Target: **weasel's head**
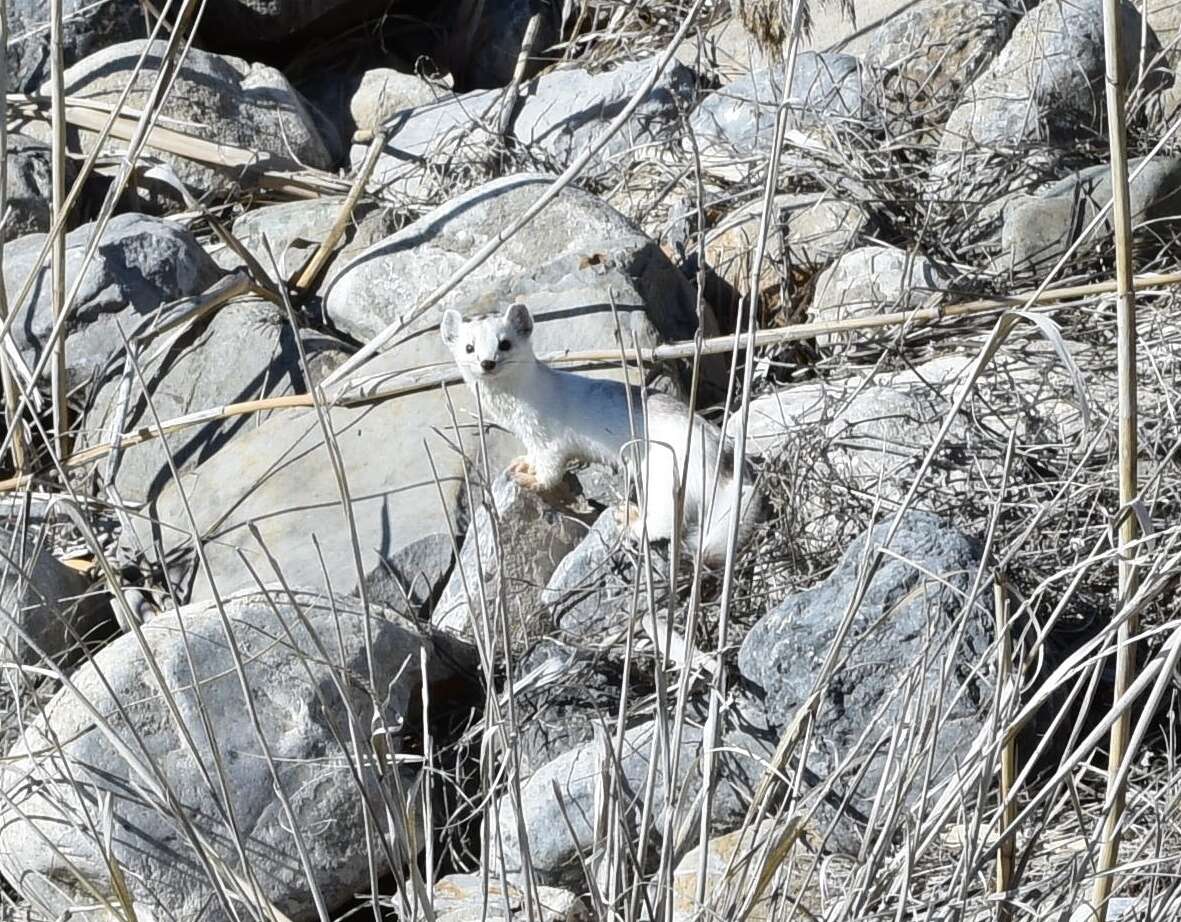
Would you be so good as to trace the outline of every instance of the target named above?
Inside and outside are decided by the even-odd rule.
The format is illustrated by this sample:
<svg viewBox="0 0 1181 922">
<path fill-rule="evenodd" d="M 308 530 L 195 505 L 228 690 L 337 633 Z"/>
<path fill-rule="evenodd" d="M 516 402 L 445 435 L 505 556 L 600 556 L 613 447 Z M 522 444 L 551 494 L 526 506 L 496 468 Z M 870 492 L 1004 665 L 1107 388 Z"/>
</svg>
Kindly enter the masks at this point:
<svg viewBox="0 0 1181 922">
<path fill-rule="evenodd" d="M 444 313 L 440 327 L 442 339 L 450 350 L 465 379 L 470 382 L 486 381 L 506 375 L 536 361 L 530 344 L 534 321 L 524 304 L 513 304 L 501 315 L 488 315 L 465 320 L 456 310 L 448 310 Z"/>
</svg>

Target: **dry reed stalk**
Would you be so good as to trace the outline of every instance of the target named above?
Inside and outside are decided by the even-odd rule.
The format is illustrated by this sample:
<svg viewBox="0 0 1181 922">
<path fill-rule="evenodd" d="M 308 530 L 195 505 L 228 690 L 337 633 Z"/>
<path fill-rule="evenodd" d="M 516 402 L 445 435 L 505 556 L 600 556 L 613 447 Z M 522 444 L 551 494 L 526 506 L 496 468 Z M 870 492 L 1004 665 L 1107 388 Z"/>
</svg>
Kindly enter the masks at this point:
<svg viewBox="0 0 1181 922">
<path fill-rule="evenodd" d="M 1002 806 L 1001 829 L 1003 836 L 997 853 L 996 888 L 998 893 L 1007 893 L 1013 887 L 1016 844 L 1016 832 L 1013 826 L 1017 813 L 1016 803 L 1010 799 L 1015 786 L 1017 775 L 1016 737 L 1010 736 L 1004 742 L 1001 749 L 999 799 Z M 994 579 L 994 603 L 998 652 L 997 695 L 1003 701 L 1007 701 L 1012 679 L 1011 675 L 1013 659 L 1012 642 L 1009 621 L 1009 600 L 1004 578 L 999 572 Z M 1007 922 L 1013 915 L 1008 901 L 998 905 L 998 922 Z"/>
<path fill-rule="evenodd" d="M 1136 593 L 1137 577 L 1133 562 L 1138 523 L 1131 506 L 1137 495 L 1137 404 L 1135 296 L 1133 281 L 1131 215 L 1127 159 L 1120 0 L 1103 0 L 1106 71 L 1106 93 L 1113 202 L 1113 232 L 1116 249 L 1117 321 L 1118 447 L 1120 509 L 1118 590 L 1121 605 Z M 1126 783 L 1120 776 L 1120 765 L 1134 754 L 1127 749 L 1132 722 L 1128 710 L 1123 712 L 1112 726 L 1109 741 L 1107 779 L 1107 811 L 1092 894 L 1092 904 L 1098 922 L 1105 922 L 1119 851 L 1120 827 L 1125 805 Z M 1114 699 L 1120 701 L 1132 684 L 1136 655 L 1135 637 L 1139 626 L 1139 617 L 1135 613 L 1119 626 Z"/>
<path fill-rule="evenodd" d="M 310 294 L 312 287 L 325 268 L 346 228 L 358 201 L 363 193 L 383 149 L 386 136 L 385 131 L 378 131 L 370 144 L 366 157 L 329 232 L 305 265 L 297 274 L 291 285 L 295 297 Z"/>
<path fill-rule="evenodd" d="M 50 34 L 52 166 L 51 172 L 52 200 L 52 219 L 59 229 L 52 239 L 50 262 L 52 313 L 56 323 L 64 314 L 66 309 L 66 222 L 65 201 L 66 123 L 64 115 L 64 77 L 62 0 L 50 0 Z M 66 339 L 63 335 L 52 344 L 51 390 L 55 447 L 60 459 L 64 460 L 70 453 L 66 368 Z"/>
<path fill-rule="evenodd" d="M 541 12 L 534 12 L 528 22 L 512 78 L 502 96 L 501 108 L 497 121 L 497 131 L 502 138 L 507 136 L 517 107 L 519 90 L 535 44 L 541 23 Z"/>
<path fill-rule="evenodd" d="M 26 464 L 25 440 L 18 413 L 18 397 L 6 350 L 0 348 L 0 382 L 2 386 L 5 412 L 11 435 L 11 448 L 14 472 L 19 476 L 24 475 Z M 7 164 L 8 142 L 7 118 L 0 120 L 0 222 L 7 214 L 8 209 L 7 196 Z M 8 16 L 7 6 L 0 2 L 0 99 L 7 95 L 7 46 L 9 39 Z M 8 312 L 7 293 L 3 267 L 4 239 L 0 233 L 0 325 L 6 321 Z"/>
</svg>

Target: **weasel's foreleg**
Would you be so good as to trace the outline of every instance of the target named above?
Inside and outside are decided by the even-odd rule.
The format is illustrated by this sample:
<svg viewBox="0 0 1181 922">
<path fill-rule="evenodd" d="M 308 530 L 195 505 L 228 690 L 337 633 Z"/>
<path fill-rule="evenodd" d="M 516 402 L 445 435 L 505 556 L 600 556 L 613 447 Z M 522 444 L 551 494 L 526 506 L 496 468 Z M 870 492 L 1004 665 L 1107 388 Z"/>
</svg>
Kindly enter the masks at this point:
<svg viewBox="0 0 1181 922">
<path fill-rule="evenodd" d="M 565 465 L 563 459 L 551 453 L 540 452 L 531 452 L 529 456 L 516 458 L 508 467 L 509 476 L 523 488 L 541 492 L 547 492 L 556 489 L 562 482 L 565 472 Z"/>
</svg>

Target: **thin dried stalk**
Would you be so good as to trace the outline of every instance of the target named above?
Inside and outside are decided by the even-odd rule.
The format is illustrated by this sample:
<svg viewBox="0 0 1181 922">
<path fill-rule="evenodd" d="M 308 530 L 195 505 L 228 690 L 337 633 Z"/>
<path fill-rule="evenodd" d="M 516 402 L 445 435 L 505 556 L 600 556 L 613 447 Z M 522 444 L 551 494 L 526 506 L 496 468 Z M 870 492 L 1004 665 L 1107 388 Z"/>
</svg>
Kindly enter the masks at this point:
<svg viewBox="0 0 1181 922">
<path fill-rule="evenodd" d="M 498 134 L 502 137 L 507 136 L 518 104 L 519 89 L 529 62 L 541 23 L 541 12 L 536 12 L 530 17 L 515 66 L 513 76 L 502 97 L 502 107 L 498 117 Z"/>
<path fill-rule="evenodd" d="M 24 435 L 17 412 L 18 398 L 6 351 L 0 348 L 0 373 L 6 417 L 11 434 L 11 447 L 14 471 L 19 476 L 25 472 L 26 456 Z M 8 142 L 7 119 L 0 119 L 0 222 L 6 217 L 8 209 L 7 194 L 7 162 Z M 0 97 L 7 95 L 7 46 L 9 35 L 7 6 L 0 2 Z M 0 232 L 0 324 L 4 323 L 8 315 L 7 293 L 3 267 L 4 238 Z"/>
<path fill-rule="evenodd" d="M 1119 535 L 1120 554 L 1118 587 L 1121 604 L 1136 592 L 1137 578 L 1133 562 L 1138 523 L 1131 507 L 1137 495 L 1137 403 L 1135 301 L 1133 281 L 1131 216 L 1126 143 L 1120 0 L 1106 0 L 1103 5 L 1106 67 L 1106 90 L 1113 201 L 1113 230 L 1116 249 L 1118 420 L 1118 454 L 1121 521 Z M 1131 726 L 1130 715 L 1125 710 L 1111 728 L 1108 756 L 1107 799 L 1108 808 L 1092 894 L 1092 903 L 1099 922 L 1104 922 L 1119 851 L 1120 826 L 1124 811 L 1126 787 L 1120 776 L 1121 763 L 1134 754 L 1127 751 Z M 1131 685 L 1135 669 L 1136 647 L 1133 639 L 1139 631 L 1139 618 L 1134 614 L 1119 627 L 1114 697 L 1118 702 Z"/>
<path fill-rule="evenodd" d="M 50 263 L 52 311 L 55 323 L 66 311 L 66 292 L 65 269 L 66 261 L 65 200 L 66 124 L 64 113 L 64 78 L 62 0 L 51 0 L 50 15 L 51 115 L 52 147 L 52 216 L 59 229 L 52 241 Z M 52 346 L 51 387 L 55 445 L 59 458 L 64 460 L 70 453 L 66 368 L 66 339 L 63 335 Z"/>
<path fill-rule="evenodd" d="M 1001 830 L 1012 830 L 1004 835 L 997 853 L 997 892 L 1003 894 L 1012 889 L 1014 878 L 1016 835 L 1013 825 L 1017 814 L 1017 806 L 1010 796 L 1016 784 L 1017 768 L 1016 737 L 1008 737 L 1001 750 L 999 799 L 1002 805 Z M 994 600 L 998 656 L 997 695 L 1005 701 L 1011 683 L 1012 659 L 1012 643 L 1009 624 L 1009 599 L 1003 576 L 997 573 L 994 583 Z M 1007 922 L 1012 916 L 1011 907 L 1006 901 L 998 905 L 998 922 Z"/>
<path fill-rule="evenodd" d="M 367 185 L 385 144 L 386 135 L 384 131 L 378 131 L 371 143 L 361 168 L 327 236 L 320 244 L 308 262 L 297 275 L 292 284 L 293 293 L 298 297 L 308 293 L 325 268 L 345 230 L 356 206 Z"/>
</svg>

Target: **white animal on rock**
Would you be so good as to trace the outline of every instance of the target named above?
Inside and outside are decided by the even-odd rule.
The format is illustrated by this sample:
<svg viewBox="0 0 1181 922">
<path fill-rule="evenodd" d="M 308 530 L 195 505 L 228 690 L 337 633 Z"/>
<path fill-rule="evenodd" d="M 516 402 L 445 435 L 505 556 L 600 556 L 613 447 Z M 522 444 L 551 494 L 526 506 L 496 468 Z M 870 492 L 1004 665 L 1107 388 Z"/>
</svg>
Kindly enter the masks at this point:
<svg viewBox="0 0 1181 922">
<path fill-rule="evenodd" d="M 725 561 L 735 484 L 734 452 L 720 430 L 674 398 L 611 380 L 595 379 L 551 368 L 536 358 L 530 341 L 534 322 L 526 306 L 515 303 L 504 312 L 465 319 L 455 309 L 444 312 L 440 332 L 468 385 L 479 392 L 483 412 L 525 444 L 526 456 L 511 463 L 508 473 L 524 488 L 548 492 L 559 485 L 570 462 L 594 462 L 629 467 L 640 487 L 640 516 L 633 508 L 625 516 L 638 540 L 645 529 L 650 541 L 672 540 L 676 521 L 678 487 L 683 480 L 682 547 L 692 555 L 700 549 L 703 563 L 714 568 Z M 749 471 L 742 479 L 738 547 L 743 546 L 761 512 L 762 502 Z"/>
</svg>

